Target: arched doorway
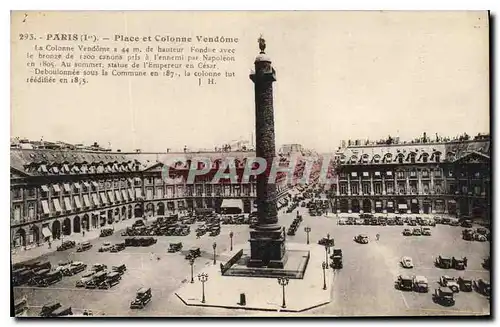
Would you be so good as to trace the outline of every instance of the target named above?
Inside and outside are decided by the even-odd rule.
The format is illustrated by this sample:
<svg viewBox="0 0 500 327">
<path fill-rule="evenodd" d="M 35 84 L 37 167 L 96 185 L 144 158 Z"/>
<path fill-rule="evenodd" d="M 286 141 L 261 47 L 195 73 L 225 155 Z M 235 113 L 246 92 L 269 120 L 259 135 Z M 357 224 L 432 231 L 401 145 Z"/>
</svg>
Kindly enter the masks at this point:
<svg viewBox="0 0 500 327">
<path fill-rule="evenodd" d="M 212 208 L 214 207 L 212 198 L 206 198 L 205 200 L 205 204 L 207 208 Z M 172 208 L 174 209 L 173 202 L 172 204 Z"/>
<path fill-rule="evenodd" d="M 19 228 L 16 232 L 16 233 L 14 237 L 14 247 L 26 246 L 26 233 L 24 229 L 23 228 Z"/>
<path fill-rule="evenodd" d="M 99 222 L 98 215 L 94 214 L 93 214 L 92 215 L 92 228 L 94 229 L 98 228 L 98 223 L 99 225 L 98 220 Z"/>
<path fill-rule="evenodd" d="M 485 204 L 478 200 L 474 200 L 472 203 L 472 217 L 476 218 L 485 217 L 486 213 L 486 211 Z"/>
<path fill-rule="evenodd" d="M 159 202 L 161 203 L 158 203 L 157 208 L 157 215 L 161 216 L 165 215 L 165 206 L 163 202 Z"/>
<path fill-rule="evenodd" d="M 431 206 L 431 202 L 430 199 L 424 199 L 423 202 L 423 213 L 426 214 L 430 214 L 432 210 Z"/>
<path fill-rule="evenodd" d="M 69 218 L 65 218 L 63 221 L 62 231 L 65 236 L 71 235 L 71 220 Z"/>
<path fill-rule="evenodd" d="M 353 213 L 359 213 L 360 209 L 360 205 L 359 200 L 355 199 L 353 199 L 351 203 L 351 209 Z"/>
<path fill-rule="evenodd" d="M 364 199 L 362 203 L 363 211 L 365 213 L 371 213 L 372 207 L 371 209 L 372 205 L 371 207 L 371 201 L 368 199 Z"/>
<path fill-rule="evenodd" d="M 115 222 L 119 222 L 120 220 L 120 210 L 117 206 L 114 210 L 114 220 Z"/>
<path fill-rule="evenodd" d="M 455 200 L 448 200 L 447 203 L 448 209 L 448 213 L 451 215 L 456 215 L 457 211 L 457 205 Z"/>
<path fill-rule="evenodd" d="M 40 231 L 38 227 L 34 225 L 30 228 L 30 233 L 28 239 L 28 243 L 33 244 L 39 244 L 40 234 L 39 236 Z"/>
<path fill-rule="evenodd" d="M 100 227 L 104 227 L 106 224 L 106 211 L 102 211 L 100 214 Z"/>
<path fill-rule="evenodd" d="M 127 218 L 127 209 L 124 205 L 124 207 L 122 207 L 121 212 L 121 218 L 122 220 L 126 220 Z"/>
<path fill-rule="evenodd" d="M 468 199 L 464 198 L 461 198 L 459 202 L 460 211 L 460 215 L 464 216 L 465 215 L 469 215 L 469 203 Z"/>
<path fill-rule="evenodd" d="M 413 213 L 418 214 L 420 209 L 419 202 L 418 204 L 418 199 L 413 199 L 412 198 L 410 207 L 411 213 Z"/>
<path fill-rule="evenodd" d="M 113 224 L 113 210 L 111 209 L 110 208 L 107 212 L 107 223 L 109 224 Z"/>
<path fill-rule="evenodd" d="M 378 213 L 382 213 L 383 211 L 382 200 L 380 199 L 376 199 L 374 200 L 375 206 L 375 212 Z"/>
<path fill-rule="evenodd" d="M 149 217 L 154 216 L 154 204 L 152 203 L 148 203 L 146 206 L 146 216 Z"/>
<path fill-rule="evenodd" d="M 128 207 L 128 219 L 131 219 L 133 215 L 133 212 L 132 207 L 130 204 Z"/>
<path fill-rule="evenodd" d="M 59 221 L 57 220 L 55 220 L 52 225 L 52 237 L 55 241 L 55 239 L 59 239 L 61 235 L 61 225 Z"/>
<path fill-rule="evenodd" d="M 390 199 L 391 200 L 387 200 L 386 209 L 388 214 L 389 213 L 394 213 L 395 211 L 395 204 L 394 200 Z"/>
<path fill-rule="evenodd" d="M 243 209 L 244 213 L 251 213 L 251 204 L 250 200 L 246 199 L 244 199 L 243 202 Z"/>
<path fill-rule="evenodd" d="M 81 223 L 80 218 L 79 216 L 75 216 L 75 218 L 73 220 L 73 232 L 76 233 L 80 233 L 81 231 Z"/>
<path fill-rule="evenodd" d="M 341 213 L 347 213 L 349 209 L 348 208 L 348 200 L 346 199 L 341 199 L 339 202 L 339 209 Z"/>
<path fill-rule="evenodd" d="M 136 204 L 134 207 L 134 216 L 135 218 L 139 218 L 143 216 L 143 209 L 141 204 Z"/>
<path fill-rule="evenodd" d="M 403 214 L 407 213 L 408 208 L 407 201 L 404 199 L 399 199 L 397 203 L 397 207 L 398 213 Z"/>
<path fill-rule="evenodd" d="M 83 216 L 82 223 L 82 227 L 83 229 L 88 231 L 90 229 L 90 225 L 89 218 L 88 214 L 86 214 Z"/>
</svg>

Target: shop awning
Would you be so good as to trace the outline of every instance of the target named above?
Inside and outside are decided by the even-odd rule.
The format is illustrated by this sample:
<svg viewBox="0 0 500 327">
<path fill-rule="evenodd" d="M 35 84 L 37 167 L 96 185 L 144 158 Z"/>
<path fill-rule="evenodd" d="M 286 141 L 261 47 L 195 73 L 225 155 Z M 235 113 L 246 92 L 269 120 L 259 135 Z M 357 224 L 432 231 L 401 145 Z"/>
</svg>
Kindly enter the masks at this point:
<svg viewBox="0 0 500 327">
<path fill-rule="evenodd" d="M 49 189 L 47 185 L 42 185 L 41 188 L 43 192 L 49 192 Z"/>
<path fill-rule="evenodd" d="M 131 200 L 133 201 L 134 199 L 134 193 L 132 189 L 128 189 L 128 191 L 130 199 Z"/>
<path fill-rule="evenodd" d="M 81 209 L 81 205 L 80 198 L 78 196 L 74 196 L 74 199 L 75 205 L 77 209 Z"/>
<path fill-rule="evenodd" d="M 50 212 L 48 202 L 47 200 L 42 200 L 41 202 L 42 206 L 43 214 L 47 214 L 46 215 L 50 214 Z"/>
<path fill-rule="evenodd" d="M 407 204 L 398 204 L 398 209 L 407 210 L 408 207 Z"/>
<path fill-rule="evenodd" d="M 115 202 L 114 195 L 112 191 L 108 191 L 107 194 L 108 192 L 108 196 L 110 203 L 114 203 Z"/>
<path fill-rule="evenodd" d="M 60 192 L 60 189 L 58 184 L 54 184 L 53 187 L 54 191 L 56 192 Z"/>
<path fill-rule="evenodd" d="M 121 190 L 122 196 L 124 201 L 128 201 L 128 195 L 126 190 Z"/>
<path fill-rule="evenodd" d="M 52 236 L 52 233 L 48 227 L 43 227 L 42 230 L 42 234 L 44 238 L 47 238 Z"/>
<path fill-rule="evenodd" d="M 241 199 L 224 199 L 222 203 L 221 208 L 238 208 L 242 210 L 243 210 L 243 203 Z"/>
<path fill-rule="evenodd" d="M 60 204 L 59 199 L 55 198 L 54 200 L 53 198 L 53 202 L 55 210 L 55 211 L 61 213 L 59 212 L 63 212 L 62 211 Z"/>
<path fill-rule="evenodd" d="M 75 189 L 79 190 L 80 188 L 80 184 L 79 183 L 75 183 L 72 185 L 76 188 Z"/>
<path fill-rule="evenodd" d="M 107 202 L 106 194 L 103 192 L 100 193 L 100 198 L 103 205 L 107 205 L 108 201 Z"/>
<path fill-rule="evenodd" d="M 67 211 L 71 211 L 72 209 L 71 202 L 69 197 L 64 197 L 64 202 L 66 210 Z"/>
<path fill-rule="evenodd" d="M 71 192 L 71 189 L 68 183 L 65 183 L 64 182 L 63 187 L 66 193 L 67 191 L 68 193 Z"/>
<path fill-rule="evenodd" d="M 115 197 L 117 202 L 121 202 L 122 201 L 121 194 L 119 190 L 115 190 Z"/>
<path fill-rule="evenodd" d="M 352 172 L 351 175 L 353 177 L 357 177 L 357 172 Z"/>
<path fill-rule="evenodd" d="M 92 199 L 95 206 L 99 206 L 100 205 L 99 198 L 98 199 L 97 194 L 93 193 L 92 195 Z"/>
<path fill-rule="evenodd" d="M 89 196 L 86 194 L 84 194 L 83 197 L 84 205 L 85 207 L 89 207 L 91 206 Z"/>
</svg>

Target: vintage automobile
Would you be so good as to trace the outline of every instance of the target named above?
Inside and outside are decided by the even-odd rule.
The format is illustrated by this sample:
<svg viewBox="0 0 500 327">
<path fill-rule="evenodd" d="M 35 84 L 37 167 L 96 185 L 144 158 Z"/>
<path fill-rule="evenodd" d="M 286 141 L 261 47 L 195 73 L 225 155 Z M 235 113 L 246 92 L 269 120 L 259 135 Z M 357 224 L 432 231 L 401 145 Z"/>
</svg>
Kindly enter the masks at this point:
<svg viewBox="0 0 500 327">
<path fill-rule="evenodd" d="M 95 271 L 91 270 L 88 271 L 82 274 L 81 278 L 77 281 L 75 286 L 78 288 L 83 287 L 85 287 L 86 283 L 91 280 L 96 273 Z"/>
<path fill-rule="evenodd" d="M 431 236 L 431 231 L 429 227 L 423 227 L 421 233 L 424 236 Z"/>
<path fill-rule="evenodd" d="M 411 257 L 405 256 L 401 258 L 401 266 L 404 268 L 412 268 L 414 267 L 413 262 Z"/>
<path fill-rule="evenodd" d="M 412 231 L 409 229 L 405 228 L 402 233 L 404 236 L 410 236 L 412 235 Z"/>
<path fill-rule="evenodd" d="M 453 257 L 452 260 L 452 268 L 456 269 L 457 270 L 464 270 L 466 267 L 465 263 L 466 259 L 464 258 Z"/>
<path fill-rule="evenodd" d="M 63 241 L 61 245 L 59 246 L 57 246 L 57 251 L 64 251 L 68 249 L 73 248 L 76 246 L 75 242 L 70 240 L 66 240 L 68 241 Z"/>
<path fill-rule="evenodd" d="M 447 257 L 439 255 L 436 259 L 435 261 L 435 265 L 440 268 L 445 269 L 453 268 L 452 267 L 452 261 L 450 257 Z"/>
<path fill-rule="evenodd" d="M 338 220 L 338 224 L 341 225 L 345 225 L 346 224 L 346 220 L 342 218 Z"/>
<path fill-rule="evenodd" d="M 459 286 L 460 291 L 462 291 L 469 292 L 473 290 L 473 286 L 472 279 L 465 277 L 459 277 L 457 281 Z"/>
<path fill-rule="evenodd" d="M 462 238 L 465 240 L 469 241 L 473 241 L 474 239 L 474 234 L 475 234 L 473 230 L 471 229 L 464 229 L 462 232 Z"/>
<path fill-rule="evenodd" d="M 438 216 L 434 216 L 433 219 L 433 221 L 437 224 L 442 224 L 442 218 Z"/>
<path fill-rule="evenodd" d="M 487 239 L 486 235 L 481 234 L 477 233 L 475 233 L 474 236 L 474 240 L 477 241 L 482 242 L 486 242 L 487 240 Z"/>
<path fill-rule="evenodd" d="M 107 265 L 98 263 L 94 264 L 93 265 L 90 269 L 96 272 L 100 272 L 103 271 L 107 269 Z"/>
<path fill-rule="evenodd" d="M 72 276 L 79 273 L 83 271 L 87 268 L 87 265 L 82 262 L 76 261 L 77 262 L 73 262 L 67 266 L 62 270 L 62 274 L 65 276 Z"/>
<path fill-rule="evenodd" d="M 140 227 L 145 226 L 145 224 L 143 220 L 142 219 L 138 219 L 133 223 L 132 227 Z"/>
<path fill-rule="evenodd" d="M 296 228 L 290 227 L 287 232 L 287 235 L 290 236 L 294 236 L 296 231 Z"/>
<path fill-rule="evenodd" d="M 105 237 L 113 235 L 114 231 L 114 229 L 112 228 L 102 228 L 100 231 L 100 237 Z"/>
<path fill-rule="evenodd" d="M 475 281 L 474 282 L 474 289 L 479 293 L 486 296 L 490 296 L 491 292 L 491 287 L 490 282 L 485 280 L 481 278 L 480 278 Z"/>
<path fill-rule="evenodd" d="M 112 246 L 110 242 L 104 242 L 102 246 L 99 248 L 98 252 L 109 252 L 111 250 Z"/>
<path fill-rule="evenodd" d="M 432 218 L 431 217 L 428 221 L 428 225 L 434 227 L 436 226 L 436 220 Z"/>
<path fill-rule="evenodd" d="M 87 289 L 95 289 L 102 283 L 106 280 L 108 273 L 105 271 L 101 271 L 92 276 L 92 278 L 86 282 L 85 287 Z"/>
<path fill-rule="evenodd" d="M 40 317 L 49 317 L 52 312 L 62 306 L 59 302 L 51 302 L 53 303 L 48 303 L 43 306 L 39 314 Z"/>
<path fill-rule="evenodd" d="M 388 218 L 387 221 L 387 225 L 392 226 L 396 224 L 395 220 L 392 218 Z"/>
<path fill-rule="evenodd" d="M 151 301 L 152 297 L 151 288 L 141 288 L 137 291 L 136 296 L 136 297 L 132 302 L 131 300 L 130 308 L 133 309 L 141 309 L 143 308 Z"/>
<path fill-rule="evenodd" d="M 455 218 L 451 219 L 450 220 L 449 225 L 452 226 L 460 226 L 460 222 L 459 219 Z"/>
<path fill-rule="evenodd" d="M 220 234 L 220 228 L 212 228 L 210 231 L 209 236 L 216 236 Z"/>
<path fill-rule="evenodd" d="M 413 228 L 412 235 L 417 236 L 421 236 L 422 234 L 422 232 L 420 228 Z"/>
<path fill-rule="evenodd" d="M 460 289 L 457 278 L 445 275 L 440 277 L 439 283 L 441 286 L 450 288 L 454 293 L 456 293 L 460 291 Z"/>
<path fill-rule="evenodd" d="M 115 253 L 122 251 L 126 248 L 125 243 L 123 242 L 119 243 L 117 243 L 112 246 L 110 250 L 110 252 Z"/>
<path fill-rule="evenodd" d="M 321 238 L 318 242 L 319 245 L 326 246 L 333 246 L 334 244 L 334 239 L 332 238 L 328 238 L 322 237 L 324 238 Z"/>
<path fill-rule="evenodd" d="M 429 288 L 428 287 L 428 281 L 426 277 L 424 276 L 418 275 L 413 277 L 413 287 L 414 291 L 419 292 L 428 292 Z"/>
<path fill-rule="evenodd" d="M 85 241 L 78 244 L 77 247 L 76 251 L 78 252 L 82 252 L 88 250 L 92 248 L 92 244 L 90 242 L 86 241 Z"/>
<path fill-rule="evenodd" d="M 28 285 L 33 286 L 40 286 L 42 283 L 45 277 L 50 271 L 50 269 L 41 269 L 33 274 L 31 278 L 28 282 Z"/>
<path fill-rule="evenodd" d="M 488 232 L 489 231 L 485 228 L 483 227 L 479 227 L 476 229 L 476 233 L 483 235 L 486 235 Z"/>
<path fill-rule="evenodd" d="M 64 270 L 68 269 L 72 262 L 71 260 L 67 261 L 61 261 L 59 262 L 57 267 L 53 270 L 58 271 L 62 271 L 60 272 L 64 274 Z"/>
<path fill-rule="evenodd" d="M 411 226 L 417 226 L 417 221 L 415 217 L 410 217 L 410 219 L 408 221 L 408 225 Z"/>
<path fill-rule="evenodd" d="M 332 259 L 331 267 L 335 269 L 342 269 L 343 267 L 343 261 L 342 250 L 338 248 L 334 248 L 336 249 L 333 249 L 333 253 L 330 257 L 330 259 Z"/>
<path fill-rule="evenodd" d="M 68 306 L 60 306 L 60 307 L 52 311 L 48 316 L 49 317 L 61 317 L 66 316 L 73 315 L 72 308 Z"/>
<path fill-rule="evenodd" d="M 62 280 L 62 273 L 59 271 L 50 271 L 42 277 L 42 279 L 38 282 L 38 286 L 45 287 L 58 282 Z"/>
<path fill-rule="evenodd" d="M 412 291 L 413 289 L 413 280 L 410 276 L 404 275 L 399 275 L 397 278 L 395 285 L 396 289 L 401 290 L 408 291 Z"/>
<path fill-rule="evenodd" d="M 182 250 L 183 245 L 182 242 L 177 242 L 179 243 L 170 243 L 169 246 L 168 252 L 170 253 L 174 253 Z"/>
<path fill-rule="evenodd" d="M 124 273 L 127 269 L 125 264 L 123 264 L 116 266 L 112 266 L 112 267 L 111 271 L 113 272 L 117 272 L 121 275 L 125 274 Z"/>
<path fill-rule="evenodd" d="M 451 221 L 451 218 L 446 217 L 442 217 L 444 218 L 441 218 L 441 224 L 448 225 L 450 225 Z"/>
<path fill-rule="evenodd" d="M 467 228 L 471 228 L 473 227 L 472 220 L 468 219 L 464 219 L 466 220 L 462 220 L 461 225 L 461 227 Z"/>
<path fill-rule="evenodd" d="M 194 247 L 190 249 L 189 250 L 189 251 L 185 258 L 185 259 L 189 260 L 190 259 L 194 259 L 201 256 L 201 251 L 199 247 Z"/>
<path fill-rule="evenodd" d="M 108 274 L 107 273 L 105 280 L 102 281 L 98 286 L 99 289 L 108 289 L 119 283 L 121 279 L 121 274 L 117 272 L 112 272 Z"/>
<path fill-rule="evenodd" d="M 27 298 L 28 297 L 24 296 L 21 298 L 16 300 L 14 304 L 14 310 L 15 316 L 20 316 L 24 313 L 25 313 L 28 308 Z"/>
<path fill-rule="evenodd" d="M 354 241 L 360 244 L 368 244 L 369 240 L 368 236 L 364 234 L 361 234 L 354 237 Z"/>
<path fill-rule="evenodd" d="M 452 290 L 450 288 L 446 287 L 440 287 L 435 290 L 435 291 L 432 297 L 433 301 L 440 304 L 444 305 L 451 306 L 455 304 L 454 294 Z"/>
<path fill-rule="evenodd" d="M 405 225 L 404 224 L 404 222 L 402 218 L 403 217 L 397 216 L 395 218 L 395 224 L 401 226 Z"/>
<path fill-rule="evenodd" d="M 140 246 L 145 247 L 150 246 L 156 243 L 157 243 L 157 239 L 152 237 L 144 237 L 146 238 L 139 239 L 139 242 Z"/>
</svg>

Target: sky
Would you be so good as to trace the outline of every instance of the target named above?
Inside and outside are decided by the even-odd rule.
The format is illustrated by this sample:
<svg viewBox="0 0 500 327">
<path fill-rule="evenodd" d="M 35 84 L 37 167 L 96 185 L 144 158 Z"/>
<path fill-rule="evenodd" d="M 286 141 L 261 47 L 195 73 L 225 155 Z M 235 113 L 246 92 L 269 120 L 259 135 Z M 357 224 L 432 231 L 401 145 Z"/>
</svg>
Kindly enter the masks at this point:
<svg viewBox="0 0 500 327">
<path fill-rule="evenodd" d="M 254 88 L 248 75 L 258 52 L 257 38 L 262 34 L 266 40 L 266 52 L 278 74 L 274 86 L 276 144 L 298 143 L 321 152 L 334 151 L 343 139 L 379 139 L 391 135 L 410 140 L 426 132 L 430 135 L 454 136 L 466 132 L 471 135 L 489 131 L 489 37 L 487 12 L 373 12 L 105 12 L 30 13 L 23 23 L 24 12 L 12 15 L 11 80 L 11 136 L 89 144 L 94 142 L 124 151 L 164 151 L 168 148 L 180 149 L 186 145 L 191 148 L 212 148 L 236 139 L 250 139 L 255 127 Z M 223 64 L 222 69 L 235 72 L 235 78 L 218 80 L 216 85 L 199 86 L 195 79 L 170 80 L 161 78 L 118 77 L 94 77 L 84 86 L 66 85 L 28 84 L 24 81 L 31 75 L 26 65 L 26 53 L 32 50 L 34 44 L 44 45 L 52 43 L 47 41 L 22 42 L 18 40 L 18 33 L 85 33 L 111 37 L 116 34 L 131 35 L 196 35 L 237 37 L 236 62 Z M 68 42 L 60 45 L 78 45 L 82 42 Z M 126 43 L 106 43 L 121 46 Z"/>
</svg>

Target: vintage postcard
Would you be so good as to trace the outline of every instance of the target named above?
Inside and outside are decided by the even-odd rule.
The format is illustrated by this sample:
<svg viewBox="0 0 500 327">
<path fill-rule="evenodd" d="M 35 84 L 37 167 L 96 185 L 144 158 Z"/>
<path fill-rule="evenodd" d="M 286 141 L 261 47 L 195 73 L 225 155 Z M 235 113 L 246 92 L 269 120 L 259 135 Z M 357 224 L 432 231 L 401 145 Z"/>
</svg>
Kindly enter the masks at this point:
<svg viewBox="0 0 500 327">
<path fill-rule="evenodd" d="M 15 11 L 11 13 L 11 97 L 10 208 L 12 315 L 18 317 L 176 317 L 180 316 L 353 317 L 490 316 L 491 141 L 490 136 L 489 13 L 485 11 L 244 12 L 91 11 Z"/>
</svg>

